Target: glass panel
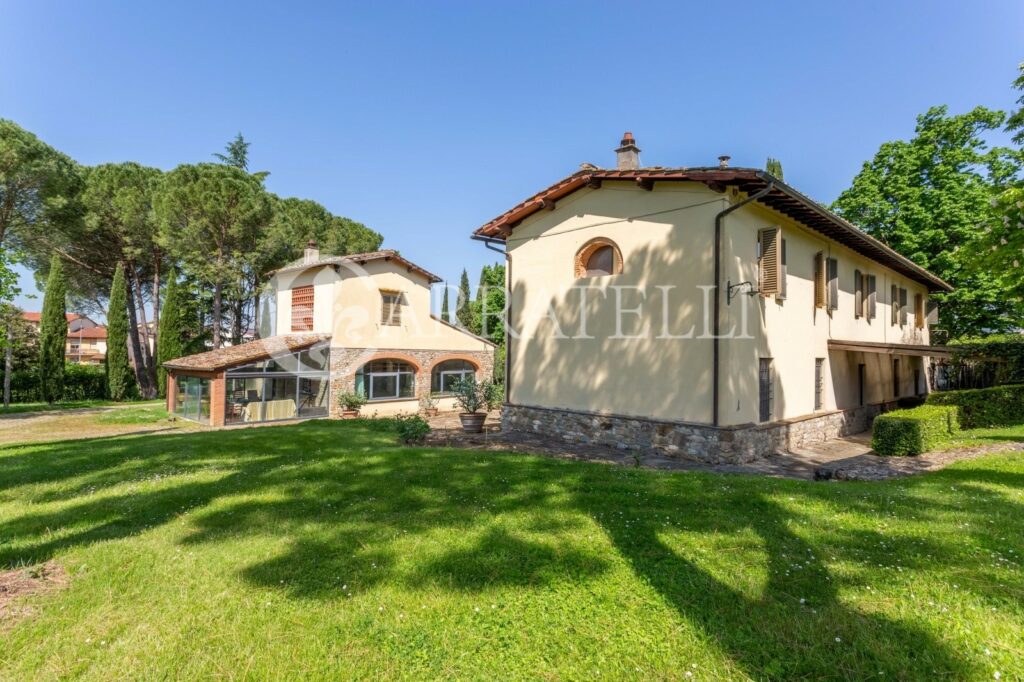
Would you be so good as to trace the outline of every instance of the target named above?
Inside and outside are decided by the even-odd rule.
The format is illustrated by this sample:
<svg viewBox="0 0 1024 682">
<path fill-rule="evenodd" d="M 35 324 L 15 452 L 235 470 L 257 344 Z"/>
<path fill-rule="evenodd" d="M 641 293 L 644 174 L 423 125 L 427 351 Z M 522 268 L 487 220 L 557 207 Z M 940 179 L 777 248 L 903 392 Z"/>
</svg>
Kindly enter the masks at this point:
<svg viewBox="0 0 1024 682">
<path fill-rule="evenodd" d="M 300 372 L 306 372 L 313 371 L 320 372 L 328 370 L 329 354 L 329 347 L 323 346 L 302 351 L 299 355 Z"/>
<path fill-rule="evenodd" d="M 249 422 L 262 420 L 262 394 L 264 381 L 263 377 L 246 377 L 244 378 L 230 378 L 226 379 L 225 423 Z"/>
<path fill-rule="evenodd" d="M 294 418 L 298 415 L 296 400 L 297 383 L 298 379 L 294 377 L 274 377 L 266 379 L 264 409 L 263 419 L 267 421 Z"/>
<path fill-rule="evenodd" d="M 612 247 L 608 246 L 604 246 L 597 249 L 589 258 L 586 265 L 587 274 L 591 276 L 607 275 L 612 274 L 614 261 L 614 253 Z"/>
<path fill-rule="evenodd" d="M 415 393 L 414 379 L 415 379 L 414 375 L 410 373 L 403 373 L 399 375 L 399 397 L 408 398 L 414 397 Z"/>
<path fill-rule="evenodd" d="M 299 417 L 327 416 L 328 411 L 327 404 L 327 398 L 329 381 L 325 379 L 313 378 L 300 378 L 299 383 Z"/>
<path fill-rule="evenodd" d="M 210 420 L 210 384 L 209 380 L 197 377 L 179 376 L 177 380 L 177 394 L 175 398 L 174 413 L 183 418 L 208 424 Z"/>
<path fill-rule="evenodd" d="M 398 376 L 394 374 L 371 374 L 370 379 L 370 399 L 378 399 L 392 397 L 397 397 L 397 382 Z"/>
</svg>

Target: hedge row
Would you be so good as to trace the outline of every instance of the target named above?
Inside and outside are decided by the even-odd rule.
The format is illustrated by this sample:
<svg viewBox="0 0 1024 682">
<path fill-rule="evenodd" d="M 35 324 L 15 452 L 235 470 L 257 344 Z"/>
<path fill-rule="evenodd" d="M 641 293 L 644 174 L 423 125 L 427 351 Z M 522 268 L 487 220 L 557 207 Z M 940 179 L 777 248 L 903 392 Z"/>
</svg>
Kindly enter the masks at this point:
<svg viewBox="0 0 1024 682">
<path fill-rule="evenodd" d="M 959 411 L 959 419 L 963 428 L 983 428 L 1024 424 L 1024 384 L 999 386 L 988 388 L 938 392 L 930 394 L 927 399 L 927 405 L 956 406 Z"/>
<path fill-rule="evenodd" d="M 930 451 L 959 431 L 958 410 L 955 406 L 931 405 L 924 405 L 913 409 L 897 410 L 878 416 L 874 422 L 872 441 L 872 448 L 880 455 L 915 455 Z"/>
<path fill-rule="evenodd" d="M 65 387 L 63 399 L 68 401 L 79 400 L 104 399 L 107 393 L 105 372 L 103 366 L 93 366 L 68 363 L 65 367 Z M 34 370 L 18 370 L 11 373 L 11 403 L 22 403 L 41 402 L 43 399 L 40 392 L 38 376 Z"/>
</svg>

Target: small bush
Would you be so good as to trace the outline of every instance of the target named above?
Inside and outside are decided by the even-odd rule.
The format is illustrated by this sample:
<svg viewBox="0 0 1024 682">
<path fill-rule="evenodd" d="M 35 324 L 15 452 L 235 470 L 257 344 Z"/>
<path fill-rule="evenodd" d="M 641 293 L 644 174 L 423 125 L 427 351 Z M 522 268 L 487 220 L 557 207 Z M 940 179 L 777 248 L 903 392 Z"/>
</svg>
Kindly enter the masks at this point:
<svg viewBox="0 0 1024 682">
<path fill-rule="evenodd" d="M 874 420 L 872 447 L 879 455 L 915 455 L 930 451 L 943 442 L 951 438 L 959 429 L 957 409 L 951 406 L 926 405 L 906 410 L 898 410 L 881 415 Z"/>
<path fill-rule="evenodd" d="M 394 418 L 395 429 L 401 442 L 408 445 L 422 444 L 431 430 L 428 422 L 418 415 L 411 415 L 407 416 L 399 416 Z"/>
<path fill-rule="evenodd" d="M 358 410 L 366 404 L 367 398 L 361 393 L 345 392 L 338 395 L 338 403 L 344 408 L 348 410 Z"/>
<path fill-rule="evenodd" d="M 1024 385 L 1007 385 L 988 388 L 959 390 L 933 393 L 928 396 L 927 405 L 956 406 L 959 411 L 959 419 L 963 428 L 983 428 L 1024 424 Z"/>
</svg>

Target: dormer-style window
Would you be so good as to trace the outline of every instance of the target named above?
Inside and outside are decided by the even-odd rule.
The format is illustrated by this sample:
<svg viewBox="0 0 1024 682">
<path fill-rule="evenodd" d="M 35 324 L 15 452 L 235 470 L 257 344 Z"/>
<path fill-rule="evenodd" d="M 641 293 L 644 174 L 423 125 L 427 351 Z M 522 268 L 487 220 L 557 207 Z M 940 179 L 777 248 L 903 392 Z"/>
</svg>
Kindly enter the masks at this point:
<svg viewBox="0 0 1024 682">
<path fill-rule="evenodd" d="M 306 286 L 296 287 L 291 289 L 291 331 L 295 332 L 313 331 L 314 288 L 311 284 Z"/>
<path fill-rule="evenodd" d="M 622 258 L 620 250 L 612 241 L 602 238 L 597 238 L 588 242 L 577 252 L 574 267 L 576 278 L 607 276 L 621 274 L 622 270 Z"/>
<path fill-rule="evenodd" d="M 381 290 L 382 301 L 381 316 L 381 324 L 388 326 L 401 326 L 401 292 L 397 291 Z"/>
</svg>

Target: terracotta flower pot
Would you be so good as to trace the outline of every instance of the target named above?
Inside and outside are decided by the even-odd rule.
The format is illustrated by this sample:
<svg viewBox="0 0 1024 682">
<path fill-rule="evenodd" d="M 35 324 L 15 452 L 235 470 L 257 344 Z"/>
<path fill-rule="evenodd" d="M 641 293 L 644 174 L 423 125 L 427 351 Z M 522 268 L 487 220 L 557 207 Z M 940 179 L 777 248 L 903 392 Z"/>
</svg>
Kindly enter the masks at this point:
<svg viewBox="0 0 1024 682">
<path fill-rule="evenodd" d="M 359 409 L 351 409 L 343 408 L 341 412 L 342 419 L 354 419 L 359 417 Z"/>
<path fill-rule="evenodd" d="M 436 417 L 439 413 L 439 408 L 424 408 L 424 412 L 425 416 L 430 417 Z"/>
<path fill-rule="evenodd" d="M 486 419 L 486 413 L 460 413 L 459 416 L 463 429 L 465 433 L 481 433 Z"/>
</svg>

